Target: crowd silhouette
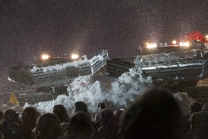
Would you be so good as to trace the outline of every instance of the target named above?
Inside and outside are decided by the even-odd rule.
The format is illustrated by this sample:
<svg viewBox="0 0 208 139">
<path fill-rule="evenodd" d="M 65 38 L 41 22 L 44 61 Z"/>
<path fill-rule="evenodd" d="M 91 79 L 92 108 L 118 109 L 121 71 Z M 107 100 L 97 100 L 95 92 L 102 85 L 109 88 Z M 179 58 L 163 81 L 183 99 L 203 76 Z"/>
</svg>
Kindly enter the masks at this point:
<svg viewBox="0 0 208 139">
<path fill-rule="evenodd" d="M 4 111 L 0 111 L 0 139 L 208 139 L 208 103 L 205 103 L 203 107 L 200 102 L 194 101 L 189 104 L 190 115 L 184 115 L 182 109 L 175 98 L 173 97 L 173 93 L 164 89 L 154 87 L 148 90 L 135 100 L 130 106 L 125 109 L 119 108 L 113 112 L 110 108 L 106 108 L 104 102 L 98 102 L 98 107 L 100 108 L 100 112 L 93 116 L 88 110 L 88 106 L 82 101 L 77 101 L 75 104 L 75 110 L 73 114 L 69 115 L 67 112 L 67 108 L 60 104 L 54 106 L 52 113 L 45 113 L 39 112 L 35 107 L 27 107 L 20 113 L 12 109 L 7 109 Z"/>
</svg>

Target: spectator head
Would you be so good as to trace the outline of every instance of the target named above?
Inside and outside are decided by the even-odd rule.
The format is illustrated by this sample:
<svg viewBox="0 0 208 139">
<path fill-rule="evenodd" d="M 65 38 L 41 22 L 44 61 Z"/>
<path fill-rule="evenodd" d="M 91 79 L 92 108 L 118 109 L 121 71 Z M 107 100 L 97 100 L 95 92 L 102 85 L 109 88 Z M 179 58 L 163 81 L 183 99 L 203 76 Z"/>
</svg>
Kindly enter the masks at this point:
<svg viewBox="0 0 208 139">
<path fill-rule="evenodd" d="M 53 112 L 58 118 L 60 122 L 61 123 L 65 122 L 69 122 L 69 117 L 67 113 L 67 111 L 65 107 L 63 105 L 59 104 L 60 105 L 55 105 L 53 108 Z"/>
<path fill-rule="evenodd" d="M 107 109 L 103 109 L 101 112 L 101 118 L 100 116 L 101 120 L 101 126 L 107 126 L 108 127 L 113 126 L 114 122 L 114 114 L 110 109 L 106 108 Z"/>
<path fill-rule="evenodd" d="M 191 113 L 198 112 L 202 111 L 202 107 L 200 102 L 194 101 L 195 102 L 191 102 L 189 105 L 189 108 Z"/>
<path fill-rule="evenodd" d="M 75 112 L 81 111 L 86 112 L 88 113 L 87 106 L 84 102 L 80 101 L 76 101 L 78 102 L 75 102 Z"/>
<path fill-rule="evenodd" d="M 168 91 L 156 88 L 153 88 L 148 91 L 142 95 L 142 97 L 137 98 L 131 106 L 126 110 L 122 116 L 120 124 L 121 129 L 120 134 L 121 135 L 126 139 L 138 139 L 136 138 L 143 139 L 157 139 L 155 138 L 162 139 L 180 139 L 183 133 L 182 122 L 182 117 L 181 110 L 175 99 L 172 94 Z"/>
<path fill-rule="evenodd" d="M 22 122 L 20 122 L 18 113 L 15 113 L 17 112 L 12 109 L 9 109 L 5 110 L 4 114 L 5 112 L 4 118 L 9 122 L 15 122 L 20 124 Z"/>
<path fill-rule="evenodd" d="M 3 123 L 4 119 L 4 112 L 0 110 L 0 125 Z"/>
<path fill-rule="evenodd" d="M 91 118 L 87 113 L 80 111 L 78 112 L 76 112 L 71 118 L 69 126 L 66 129 L 68 134 L 72 133 L 78 135 L 76 136 L 80 136 L 80 135 L 85 137 L 86 138 L 90 138 L 92 136 L 93 132 L 93 130 Z"/>
<path fill-rule="evenodd" d="M 32 127 L 30 128 L 34 128 L 36 125 L 36 121 L 40 115 L 41 114 L 37 111 L 36 110 L 35 108 L 31 107 L 26 107 L 23 111 L 22 116 L 22 120 L 23 124 L 30 126 Z"/>
<path fill-rule="evenodd" d="M 38 136 L 37 134 L 36 139 L 48 138 L 52 139 L 56 139 L 61 136 L 62 132 L 61 131 L 61 127 L 60 122 L 57 117 L 57 116 L 53 115 L 55 114 L 49 113 L 47 113 L 42 115 L 38 118 L 37 123 L 36 129 L 38 132 Z"/>
<path fill-rule="evenodd" d="M 208 111 L 208 103 L 205 103 L 202 109 L 202 111 Z"/>
</svg>

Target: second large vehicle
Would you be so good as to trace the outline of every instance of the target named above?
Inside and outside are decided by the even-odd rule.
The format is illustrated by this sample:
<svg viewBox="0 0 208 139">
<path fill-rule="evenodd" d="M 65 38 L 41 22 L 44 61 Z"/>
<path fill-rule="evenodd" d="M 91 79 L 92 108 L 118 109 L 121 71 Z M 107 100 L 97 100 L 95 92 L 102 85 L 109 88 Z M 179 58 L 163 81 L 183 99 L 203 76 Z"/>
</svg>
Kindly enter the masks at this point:
<svg viewBox="0 0 208 139">
<path fill-rule="evenodd" d="M 208 77 L 208 57 L 207 40 L 199 32 L 195 31 L 188 34 L 182 37 L 176 41 L 169 45 L 158 45 L 154 43 L 150 44 L 147 44 L 145 48 L 143 48 L 143 55 L 140 47 L 138 50 L 138 55 L 134 57 L 118 58 L 114 58 L 107 61 L 107 65 L 106 70 L 107 74 L 112 77 L 118 77 L 123 73 L 129 71 L 130 68 L 134 68 L 136 70 L 140 69 L 144 75 L 152 77 L 153 83 L 154 85 L 159 86 L 170 88 L 178 91 L 188 86 L 195 86 L 199 80 Z"/>
</svg>

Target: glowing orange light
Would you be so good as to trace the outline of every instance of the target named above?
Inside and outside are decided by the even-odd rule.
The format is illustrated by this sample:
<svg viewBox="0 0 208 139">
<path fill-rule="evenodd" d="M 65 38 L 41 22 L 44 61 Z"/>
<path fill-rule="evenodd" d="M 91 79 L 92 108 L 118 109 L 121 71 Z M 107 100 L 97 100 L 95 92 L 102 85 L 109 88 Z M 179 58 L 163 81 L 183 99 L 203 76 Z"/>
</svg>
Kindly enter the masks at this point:
<svg viewBox="0 0 208 139">
<path fill-rule="evenodd" d="M 41 60 L 46 60 L 50 58 L 51 57 L 47 54 L 42 54 L 41 58 L 43 59 Z"/>
<path fill-rule="evenodd" d="M 178 41 L 174 40 L 173 39 L 172 44 L 176 44 L 177 42 Z"/>
</svg>

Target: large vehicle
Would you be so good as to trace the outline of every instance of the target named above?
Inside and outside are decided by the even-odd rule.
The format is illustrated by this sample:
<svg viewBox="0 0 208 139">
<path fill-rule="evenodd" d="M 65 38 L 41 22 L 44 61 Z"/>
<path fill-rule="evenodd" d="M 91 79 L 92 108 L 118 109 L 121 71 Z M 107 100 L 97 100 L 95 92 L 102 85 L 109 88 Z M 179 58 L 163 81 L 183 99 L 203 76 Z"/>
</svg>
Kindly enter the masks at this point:
<svg viewBox="0 0 208 139">
<path fill-rule="evenodd" d="M 72 81 L 75 77 L 82 76 L 90 75 L 94 76 L 95 75 L 106 66 L 106 62 L 109 58 L 107 50 L 104 50 L 88 56 L 86 54 L 78 59 L 74 59 L 67 57 L 51 57 L 48 55 L 43 55 L 41 60 L 34 60 L 36 61 L 33 65 L 29 66 L 17 66 L 9 68 L 9 75 L 8 79 L 11 81 L 16 82 L 22 85 L 29 86 L 37 90 L 34 92 L 23 93 L 19 93 L 19 100 L 21 104 L 26 102 L 31 103 L 36 103 L 40 101 L 49 100 L 54 99 L 57 95 L 66 93 L 66 85 Z"/>
<path fill-rule="evenodd" d="M 178 41 L 174 41 L 174 44 L 166 45 L 167 46 L 162 45 L 158 46 L 157 44 L 147 44 L 144 49 L 143 55 L 140 48 L 137 56 L 133 57 L 119 58 L 114 58 L 107 61 L 106 74 L 112 77 L 118 77 L 123 73 L 129 71 L 130 68 L 138 69 L 142 70 L 143 74 L 147 76 L 152 76 L 153 84 L 159 86 L 170 88 L 173 90 L 177 90 L 179 91 L 185 87 L 190 86 L 195 86 L 200 79 L 207 78 L 208 74 L 208 50 L 206 47 L 208 41 L 198 32 L 194 31 L 182 37 Z M 196 41 L 202 43 L 202 45 L 198 45 L 198 43 L 192 43 Z"/>
</svg>

